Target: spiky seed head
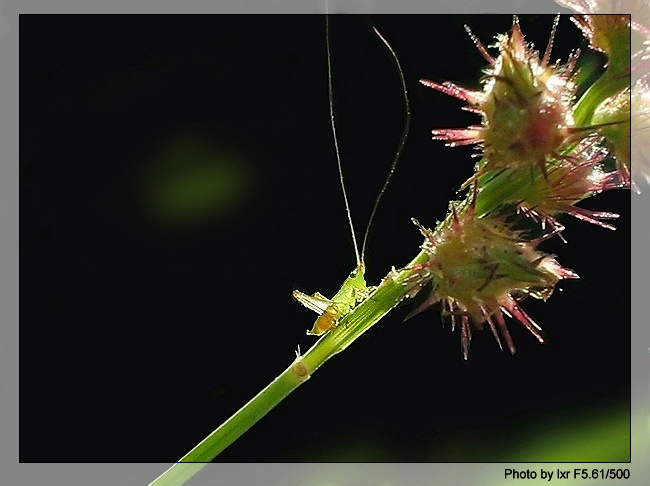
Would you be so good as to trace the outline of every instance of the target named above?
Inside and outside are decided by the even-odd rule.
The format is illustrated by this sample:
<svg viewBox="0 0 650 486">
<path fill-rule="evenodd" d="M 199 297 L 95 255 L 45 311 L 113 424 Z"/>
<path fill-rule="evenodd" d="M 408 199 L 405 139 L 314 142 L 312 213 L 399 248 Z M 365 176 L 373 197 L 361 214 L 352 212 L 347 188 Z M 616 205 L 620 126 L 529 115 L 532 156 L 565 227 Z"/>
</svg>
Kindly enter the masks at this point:
<svg viewBox="0 0 650 486">
<path fill-rule="evenodd" d="M 631 91 L 628 86 L 618 93 L 608 98 L 600 105 L 595 110 L 592 120 L 594 124 L 603 124 L 601 132 L 613 146 L 618 170 L 622 181 L 629 187 L 630 183 L 631 143 L 630 145 L 631 135 L 631 107 L 630 103 L 631 95 Z"/>
<path fill-rule="evenodd" d="M 641 16 L 646 9 L 645 17 L 650 19 L 650 12 L 647 12 L 648 0 L 556 0 L 556 4 L 572 9 L 577 13 L 588 14 L 612 14 L 637 13 Z"/>
<path fill-rule="evenodd" d="M 576 55 L 565 65 L 549 64 L 551 40 L 545 55 L 540 60 L 539 53 L 526 43 L 518 22 L 514 23 L 511 33 L 497 36 L 498 57 L 487 68 L 482 91 L 471 91 L 448 82 L 439 84 L 429 80 L 420 80 L 423 84 L 468 102 L 472 111 L 482 114 L 482 123 L 463 129 L 433 129 L 434 139 L 446 140 L 450 146 L 477 144 L 487 160 L 486 170 L 505 168 L 539 167 L 544 172 L 546 160 L 554 156 L 567 142 L 574 131 L 571 109 L 575 91 L 574 72 Z"/>
<path fill-rule="evenodd" d="M 484 87 L 486 101 L 481 107 L 485 115 L 485 154 L 492 162 L 492 167 L 535 166 L 561 148 L 569 134 L 566 128 L 573 124 L 570 113 L 570 105 L 574 92 L 574 86 L 569 72 L 561 75 L 557 67 L 543 64 L 537 54 L 525 42 L 518 24 L 514 24 L 511 35 L 500 35 L 498 41 L 500 54 L 494 67 L 488 72 Z"/>
<path fill-rule="evenodd" d="M 612 51 L 625 47 L 629 40 L 629 27 L 626 34 L 621 26 L 631 19 L 632 36 L 631 41 L 631 74 L 634 81 L 640 78 L 647 79 L 650 68 L 650 0 L 555 0 L 558 4 L 573 9 L 577 14 L 586 14 L 578 17 L 573 21 L 583 25 L 582 30 L 590 40 L 590 44 L 596 49 L 605 52 L 610 56 L 617 54 Z M 620 54 L 621 62 L 629 63 L 630 57 L 623 49 Z M 617 45 L 613 38 L 618 36 L 620 34 L 621 45 Z"/>
<path fill-rule="evenodd" d="M 466 200 L 464 204 L 452 203 L 452 210 L 444 221 L 440 222 L 434 231 L 419 227 L 426 240 L 422 246 L 430 258 L 422 268 L 433 284 L 430 296 L 426 300 L 428 306 L 441 301 L 446 313 L 451 316 L 453 328 L 458 322 L 462 328 L 463 355 L 467 356 L 472 327 L 481 329 L 487 322 L 494 330 L 503 319 L 502 311 L 509 315 L 529 329 L 540 341 L 544 340 L 541 330 L 519 307 L 517 299 L 528 295 L 545 300 L 551 295 L 558 281 L 568 278 L 578 278 L 574 272 L 559 265 L 552 256 L 537 250 L 535 241 L 527 240 L 500 217 L 494 216 L 476 219 L 471 206 Z M 509 342 L 508 347 L 514 352 L 514 346 Z M 501 334 L 507 339 L 502 328 Z"/>
<path fill-rule="evenodd" d="M 629 62 L 629 40 L 631 24 L 631 20 L 630 15 L 618 15 L 614 14 L 604 15 L 577 15 L 572 17 L 573 22 L 581 29 L 584 35 L 589 41 L 592 49 L 605 53 L 609 57 L 622 55 L 626 54 Z"/>
<path fill-rule="evenodd" d="M 631 104 L 632 108 L 631 121 L 631 128 L 633 141 L 631 153 L 632 162 L 631 166 L 633 180 L 638 181 L 643 179 L 650 185 L 650 89 L 645 81 L 638 81 L 632 90 Z"/>
<path fill-rule="evenodd" d="M 610 229 L 616 229 L 613 225 L 604 221 L 618 218 L 617 214 L 609 212 L 588 210 L 574 205 L 580 201 L 607 190 L 629 186 L 629 176 L 619 171 L 606 170 L 602 163 L 608 153 L 596 143 L 597 139 L 581 141 L 570 154 L 566 155 L 561 163 L 554 164 L 548 171 L 546 180 L 538 178 L 530 183 L 522 192 L 524 196 L 517 206 L 517 210 L 541 224 L 542 229 L 558 230 L 559 233 L 563 228 L 556 218 L 562 213 L 568 214 L 578 219 Z"/>
</svg>

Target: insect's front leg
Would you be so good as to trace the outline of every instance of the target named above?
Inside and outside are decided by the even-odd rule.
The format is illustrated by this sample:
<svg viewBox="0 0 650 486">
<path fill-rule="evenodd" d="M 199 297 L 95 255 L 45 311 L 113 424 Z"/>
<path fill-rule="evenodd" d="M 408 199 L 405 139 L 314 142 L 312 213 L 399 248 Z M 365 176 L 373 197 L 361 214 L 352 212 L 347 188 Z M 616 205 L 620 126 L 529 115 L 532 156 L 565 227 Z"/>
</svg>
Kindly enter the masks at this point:
<svg viewBox="0 0 650 486">
<path fill-rule="evenodd" d="M 371 294 L 375 291 L 377 287 L 371 286 L 372 287 L 358 288 L 353 289 L 353 297 L 355 302 L 353 307 L 355 307 L 364 301 L 368 299 Z"/>
</svg>

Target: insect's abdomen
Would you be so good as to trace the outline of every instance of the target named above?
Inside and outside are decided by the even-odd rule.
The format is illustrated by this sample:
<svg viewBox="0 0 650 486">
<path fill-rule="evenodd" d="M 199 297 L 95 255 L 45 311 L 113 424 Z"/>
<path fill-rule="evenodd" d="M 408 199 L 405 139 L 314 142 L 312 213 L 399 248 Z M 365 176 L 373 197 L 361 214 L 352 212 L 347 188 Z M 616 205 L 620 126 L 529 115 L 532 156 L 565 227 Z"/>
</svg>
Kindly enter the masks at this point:
<svg viewBox="0 0 650 486">
<path fill-rule="evenodd" d="M 336 324 L 337 317 L 338 317 L 335 309 L 328 308 L 317 318 L 312 329 L 308 334 L 316 335 L 320 335 L 332 329 Z"/>
</svg>

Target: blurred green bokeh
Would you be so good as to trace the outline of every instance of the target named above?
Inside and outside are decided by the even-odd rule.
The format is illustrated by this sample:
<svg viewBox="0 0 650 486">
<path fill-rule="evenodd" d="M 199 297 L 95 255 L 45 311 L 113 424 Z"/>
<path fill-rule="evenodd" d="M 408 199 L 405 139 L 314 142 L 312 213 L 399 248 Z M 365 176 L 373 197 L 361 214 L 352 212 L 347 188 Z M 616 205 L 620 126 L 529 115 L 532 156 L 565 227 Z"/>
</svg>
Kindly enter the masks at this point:
<svg viewBox="0 0 650 486">
<path fill-rule="evenodd" d="M 626 462 L 630 460 L 630 410 L 628 401 L 621 401 L 612 407 L 598 410 L 586 410 L 584 414 L 573 413 L 556 420 L 537 424 L 530 428 L 528 440 L 524 441 L 520 447 L 512 450 L 507 460 L 514 462 Z"/>
<path fill-rule="evenodd" d="M 321 439 L 312 447 L 308 444 L 301 444 L 300 450 L 280 459 L 299 462 L 503 462 L 588 462 L 605 463 L 630 461 L 630 413 L 629 400 L 622 396 L 605 405 L 594 406 L 576 403 L 551 410 L 533 412 L 509 419 L 506 423 L 495 424 L 491 431 L 475 429 L 466 424 L 451 425 L 444 430 L 435 430 L 428 434 L 415 438 L 406 438 L 376 427 L 342 431 Z"/>
<path fill-rule="evenodd" d="M 482 466 L 466 466 L 477 473 L 471 475 L 472 479 L 465 478 L 467 486 L 503 486 L 524 481 L 528 484 L 549 484 L 548 478 L 541 478 L 540 471 L 570 470 L 569 478 L 559 480 L 563 485 L 578 486 L 593 484 L 620 484 L 614 480 L 597 480 L 574 478 L 574 470 L 586 468 L 589 473 L 594 469 L 629 469 L 630 465 L 624 463 L 630 460 L 630 413 L 629 400 L 622 396 L 603 406 L 573 406 L 568 410 L 558 407 L 538 420 L 514 420 L 506 434 L 496 436 L 491 440 L 468 443 L 462 455 L 455 456 L 460 450 L 457 440 L 470 440 L 471 432 L 467 427 L 464 433 L 454 433 L 429 441 L 428 446 L 434 451 L 451 448 L 457 450 L 449 455 L 446 462 L 501 462 Z M 304 450 L 304 459 L 345 462 L 348 454 L 350 461 L 383 461 L 396 452 L 395 447 L 405 449 L 403 442 L 389 440 L 387 435 L 366 429 L 348 442 L 343 436 L 328 441 L 329 451 Z M 309 468 L 309 477 L 298 482 L 300 486 L 351 486 L 362 485 L 393 486 L 390 470 L 379 468 L 368 468 L 361 464 L 326 464 L 320 469 Z M 633 447 L 637 453 L 647 451 L 650 445 L 650 417 L 645 409 L 635 411 L 632 418 L 635 425 L 643 424 L 643 430 L 635 430 Z M 459 485 L 455 464 L 438 468 L 433 464 L 430 486 Z M 537 478 L 524 480 L 502 479 L 506 467 L 522 471 L 537 471 Z M 395 477 L 402 477 L 403 471 L 398 465 L 395 469 Z M 397 456 L 393 455 L 392 462 L 401 462 Z M 366 448 L 365 452 L 359 456 L 359 448 Z M 555 473 L 552 482 L 558 480 Z"/>
<path fill-rule="evenodd" d="M 211 224 L 233 213 L 251 195 L 253 171 L 249 167 L 249 162 L 242 153 L 223 143 L 218 142 L 197 132 L 177 133 L 161 144 L 160 148 L 147 159 L 140 174 L 137 192 L 146 216 L 154 222 L 167 227 L 192 227 Z"/>
</svg>

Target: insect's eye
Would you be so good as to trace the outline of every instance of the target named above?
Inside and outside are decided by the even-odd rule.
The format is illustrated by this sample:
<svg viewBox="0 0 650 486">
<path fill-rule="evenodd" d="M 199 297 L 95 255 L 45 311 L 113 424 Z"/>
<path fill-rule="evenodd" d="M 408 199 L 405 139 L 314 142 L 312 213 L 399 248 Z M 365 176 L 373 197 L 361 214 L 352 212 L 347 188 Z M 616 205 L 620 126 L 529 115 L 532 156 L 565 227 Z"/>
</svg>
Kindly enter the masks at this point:
<svg viewBox="0 0 650 486">
<path fill-rule="evenodd" d="M 357 275 L 357 269 L 355 269 L 350 273 L 349 278 L 355 278 Z"/>
</svg>

